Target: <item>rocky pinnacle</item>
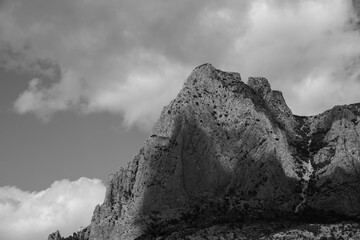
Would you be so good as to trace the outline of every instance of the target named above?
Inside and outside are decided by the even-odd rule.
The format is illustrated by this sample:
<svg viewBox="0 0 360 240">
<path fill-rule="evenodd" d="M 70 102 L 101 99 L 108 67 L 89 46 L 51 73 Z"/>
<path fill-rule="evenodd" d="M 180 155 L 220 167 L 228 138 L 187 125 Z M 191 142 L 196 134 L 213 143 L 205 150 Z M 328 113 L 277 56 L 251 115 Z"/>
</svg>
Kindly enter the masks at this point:
<svg viewBox="0 0 360 240">
<path fill-rule="evenodd" d="M 147 239 L 170 234 L 177 229 L 210 227 L 215 224 L 240 222 L 262 219 L 327 218 L 332 217 L 342 219 L 353 218 L 360 215 L 360 136 L 360 104 L 339 106 L 315 116 L 304 117 L 293 115 L 286 103 L 281 92 L 272 89 L 267 79 L 259 77 L 249 77 L 247 84 L 243 82 L 239 73 L 227 72 L 216 69 L 211 64 L 204 64 L 194 69 L 185 82 L 177 97 L 166 106 L 138 154 L 126 167 L 110 175 L 104 203 L 96 207 L 90 224 L 83 232 L 82 239 L 98 240 L 133 239 Z"/>
</svg>

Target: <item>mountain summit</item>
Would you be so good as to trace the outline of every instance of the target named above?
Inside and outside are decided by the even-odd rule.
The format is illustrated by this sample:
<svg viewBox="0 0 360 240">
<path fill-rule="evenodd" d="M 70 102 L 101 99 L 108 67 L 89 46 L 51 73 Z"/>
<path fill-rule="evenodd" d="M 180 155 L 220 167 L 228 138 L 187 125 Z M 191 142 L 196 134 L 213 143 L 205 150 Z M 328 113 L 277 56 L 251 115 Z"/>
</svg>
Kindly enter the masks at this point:
<svg viewBox="0 0 360 240">
<path fill-rule="evenodd" d="M 353 219 L 360 215 L 360 104 L 337 106 L 319 115 L 306 117 L 293 115 L 286 103 L 281 92 L 272 89 L 267 79 L 255 77 L 249 79 L 247 84 L 242 81 L 239 73 L 227 72 L 216 69 L 211 64 L 204 64 L 194 69 L 176 98 L 164 108 L 159 119 L 137 155 L 127 166 L 109 177 L 104 203 L 96 207 L 90 225 L 72 237 L 58 239 L 100 240 L 111 239 L 147 239 L 170 236 L 180 230 L 205 228 L 225 223 L 236 223 L 257 220 L 269 221 L 282 219 L 315 221 Z"/>
</svg>

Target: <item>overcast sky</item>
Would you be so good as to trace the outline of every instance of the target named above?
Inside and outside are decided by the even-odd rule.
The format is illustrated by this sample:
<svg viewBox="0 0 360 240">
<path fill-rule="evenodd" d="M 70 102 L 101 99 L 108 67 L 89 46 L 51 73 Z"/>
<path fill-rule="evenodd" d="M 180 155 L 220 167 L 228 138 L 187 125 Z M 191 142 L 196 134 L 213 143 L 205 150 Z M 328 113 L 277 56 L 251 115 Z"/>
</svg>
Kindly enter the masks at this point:
<svg viewBox="0 0 360 240">
<path fill-rule="evenodd" d="M 273 88 L 282 91 L 293 113 L 300 115 L 310 115 L 319 113 L 336 105 L 360 102 L 360 39 L 358 19 L 351 0 L 254 0 L 230 1 L 203 0 L 195 1 L 155 0 L 151 1 L 129 0 L 118 1 L 114 0 L 0 0 L 0 239 L 9 240 L 46 239 L 48 233 L 60 229 L 65 235 L 88 223 L 95 204 L 102 202 L 104 191 L 103 183 L 108 174 L 125 165 L 137 152 L 163 107 L 175 96 L 192 69 L 206 61 L 219 69 L 240 72 L 244 81 L 251 76 L 262 76 L 268 78 Z"/>
</svg>

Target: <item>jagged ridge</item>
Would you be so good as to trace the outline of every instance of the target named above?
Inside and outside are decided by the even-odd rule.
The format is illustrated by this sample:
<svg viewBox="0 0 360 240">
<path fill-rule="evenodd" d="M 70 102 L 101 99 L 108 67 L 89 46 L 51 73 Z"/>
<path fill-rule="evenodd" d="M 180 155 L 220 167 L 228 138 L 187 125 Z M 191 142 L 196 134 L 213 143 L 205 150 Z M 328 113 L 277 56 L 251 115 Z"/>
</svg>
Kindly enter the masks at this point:
<svg viewBox="0 0 360 240">
<path fill-rule="evenodd" d="M 294 212 L 300 217 L 314 217 L 310 213 L 326 216 L 330 213 L 337 216 L 355 217 L 360 213 L 359 165 L 359 104 L 339 106 L 316 116 L 306 117 L 294 116 L 286 104 L 281 92 L 273 91 L 265 78 L 249 78 L 248 84 L 242 83 L 240 74 L 220 71 L 209 64 L 204 64 L 194 69 L 178 95 L 162 112 L 159 120 L 155 125 L 150 136 L 139 153 L 127 167 L 110 176 L 104 204 L 96 207 L 90 226 L 86 229 L 89 239 L 134 239 L 141 236 L 145 237 L 168 234 L 179 228 L 204 227 L 219 223 L 237 222 L 246 220 L 284 218 L 294 217 Z"/>
</svg>

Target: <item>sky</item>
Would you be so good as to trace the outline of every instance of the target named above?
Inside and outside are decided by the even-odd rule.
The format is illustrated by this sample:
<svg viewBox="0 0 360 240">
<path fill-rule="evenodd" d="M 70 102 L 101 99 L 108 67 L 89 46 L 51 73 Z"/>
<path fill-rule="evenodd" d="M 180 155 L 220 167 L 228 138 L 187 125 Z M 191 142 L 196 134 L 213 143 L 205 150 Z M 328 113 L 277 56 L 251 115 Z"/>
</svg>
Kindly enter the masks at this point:
<svg viewBox="0 0 360 240">
<path fill-rule="evenodd" d="M 317 114 L 336 105 L 360 102 L 360 26 L 359 22 L 360 10 L 353 7 L 353 1 L 360 8 L 360 0 L 259 0 L 227 1 L 203 0 L 195 1 L 155 0 L 151 1 L 129 0 L 61 0 L 0 0 L 0 240 L 47 239 L 48 234 L 59 229 L 64 236 L 90 223 L 90 217 L 95 206 L 103 201 L 107 175 L 122 167 L 135 156 L 162 110 L 178 93 L 185 79 L 195 67 L 204 63 L 209 63 L 222 70 L 239 72 L 245 82 L 249 76 L 260 76 L 268 78 L 273 89 L 281 90 L 294 114 L 303 115 Z"/>
</svg>

